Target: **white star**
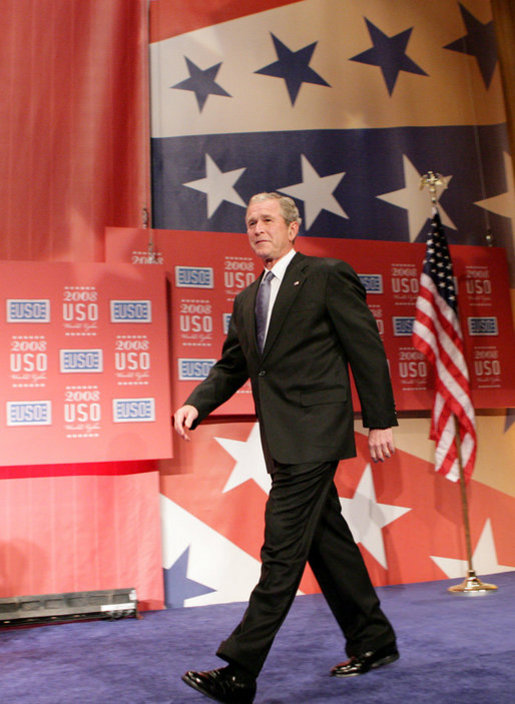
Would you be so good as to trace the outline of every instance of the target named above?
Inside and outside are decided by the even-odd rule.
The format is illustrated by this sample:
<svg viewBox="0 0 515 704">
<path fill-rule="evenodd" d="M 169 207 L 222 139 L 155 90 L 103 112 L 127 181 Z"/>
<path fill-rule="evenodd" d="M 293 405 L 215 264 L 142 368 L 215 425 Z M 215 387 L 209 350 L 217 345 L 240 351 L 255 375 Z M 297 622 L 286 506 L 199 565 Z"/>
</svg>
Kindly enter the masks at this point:
<svg viewBox="0 0 515 704">
<path fill-rule="evenodd" d="M 163 567 L 168 570 L 189 547 L 187 578 L 209 587 L 215 591 L 207 594 L 187 599 L 184 606 L 192 606 L 239 601 L 245 601 L 250 591 L 259 579 L 260 567 L 259 561 L 218 532 L 164 495 L 160 495 Z"/>
<path fill-rule="evenodd" d="M 205 159 L 206 167 L 206 177 L 201 179 L 185 183 L 183 185 L 207 194 L 207 217 L 211 217 L 223 201 L 246 207 L 245 203 L 233 187 L 236 182 L 246 169 L 242 168 L 223 173 L 207 153 Z"/>
<path fill-rule="evenodd" d="M 308 230 L 321 211 L 325 210 L 344 218 L 349 218 L 332 194 L 345 175 L 345 172 L 320 177 L 317 172 L 305 156 L 301 154 L 302 183 L 277 189 L 290 196 L 304 201 L 305 219 L 305 226 Z"/>
<path fill-rule="evenodd" d="M 397 506 L 377 503 L 373 481 L 371 465 L 367 464 L 352 499 L 340 497 L 342 512 L 349 526 L 355 541 L 363 545 L 386 570 L 387 564 L 382 533 L 382 528 L 406 513 L 412 509 Z"/>
<path fill-rule="evenodd" d="M 271 483 L 270 476 L 267 472 L 260 439 L 259 424 L 255 423 L 246 441 L 241 441 L 224 438 L 215 438 L 218 443 L 237 461 L 227 482 L 223 490 L 224 493 L 231 490 L 249 480 L 253 479 L 265 493 L 269 493 Z"/>
<path fill-rule="evenodd" d="M 376 196 L 378 198 L 398 207 L 402 207 L 408 211 L 409 240 L 414 242 L 431 214 L 431 204 L 427 189 L 420 189 L 421 176 L 407 156 L 403 155 L 404 179 L 406 186 L 402 189 Z M 439 205 L 441 220 L 443 224 L 453 229 L 457 229 L 444 210 Z M 452 176 L 446 176 L 442 178 L 444 185 L 442 191 L 447 188 Z M 438 203 L 442 193 L 436 195 Z"/>
<path fill-rule="evenodd" d="M 503 156 L 507 185 L 507 192 L 482 200 L 474 204 L 496 214 L 510 218 L 515 224 L 515 189 L 511 155 L 504 152 Z"/>
<path fill-rule="evenodd" d="M 472 560 L 474 570 L 479 574 L 491 574 L 515 570 L 515 566 L 511 566 L 499 565 L 497 557 L 494 539 L 490 519 L 487 519 L 473 555 Z M 456 578 L 463 577 L 468 571 L 468 560 L 430 556 L 440 569 L 450 578 Z"/>
</svg>

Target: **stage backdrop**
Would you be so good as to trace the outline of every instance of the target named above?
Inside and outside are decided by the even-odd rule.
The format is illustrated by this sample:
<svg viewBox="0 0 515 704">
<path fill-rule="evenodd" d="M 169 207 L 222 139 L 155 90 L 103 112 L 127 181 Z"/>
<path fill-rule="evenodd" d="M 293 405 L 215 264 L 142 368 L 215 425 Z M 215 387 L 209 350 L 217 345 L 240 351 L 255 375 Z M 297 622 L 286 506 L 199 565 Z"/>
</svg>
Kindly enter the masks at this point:
<svg viewBox="0 0 515 704">
<path fill-rule="evenodd" d="M 513 223 L 515 207 L 512 166 L 490 3 L 484 0 L 301 0 L 258 0 L 190 2 L 186 0 L 155 0 L 150 4 L 153 209 L 153 227 L 184 232 L 184 253 L 198 231 L 209 233 L 210 243 L 234 267 L 241 250 L 222 233 L 242 232 L 246 202 L 254 192 L 276 190 L 294 197 L 303 215 L 302 239 L 317 251 L 317 238 L 359 240 L 359 263 L 391 243 L 424 242 L 431 213 L 428 192 L 420 189 L 420 177 L 429 170 L 440 172 L 446 186 L 437 192 L 444 227 L 451 245 L 483 246 L 489 238 L 506 252 L 514 286 Z M 268 486 L 254 423 L 218 423 L 199 426 L 191 443 L 176 443 L 174 460 L 161 468 L 163 532 L 167 603 L 175 605 L 246 599 L 256 577 L 262 532 L 262 512 Z M 404 412 L 395 435 L 399 451 L 394 461 L 383 468 L 368 465 L 364 438 L 358 438 L 359 458 L 340 467 L 337 480 L 342 506 L 377 584 L 465 575 L 465 550 L 457 486 L 433 474 L 434 444 L 428 440 L 429 411 Z M 472 538 L 476 569 L 482 574 L 515 567 L 514 547 L 510 540 L 515 484 L 512 468 L 515 449 L 514 417 L 501 408 L 478 413 L 479 455 L 470 489 Z M 477 393 L 496 395 L 496 345 L 491 335 L 474 338 L 468 350 Z M 498 302 L 485 285 L 496 255 L 469 267 L 460 291 L 480 317 L 490 317 Z M 184 287 L 175 291 L 185 316 L 207 315 L 211 299 L 207 289 L 198 293 Z M 400 264 L 396 292 L 399 311 L 414 297 L 412 258 L 388 262 Z M 392 363 L 403 370 L 405 383 L 419 384 L 418 359 L 402 359 L 395 354 L 411 355 L 407 336 L 398 336 Z M 180 358 L 201 357 L 203 330 L 178 330 L 173 343 L 191 351 Z M 370 290 L 368 299 L 387 336 L 387 309 L 377 303 L 379 295 Z M 424 392 L 410 387 L 400 391 L 399 403 Z M 316 587 L 308 576 L 301 585 L 306 592 Z M 244 275 L 245 270 L 227 269 L 228 275 Z M 250 262 L 248 249 L 240 262 Z M 194 325 L 192 316 L 183 325 Z"/>
<path fill-rule="evenodd" d="M 248 384 L 193 433 L 192 443 L 176 442 L 174 461 L 162 464 L 162 509 L 166 598 L 167 605 L 192 605 L 244 598 L 257 576 L 264 504 L 269 486 L 256 423 L 247 421 L 255 412 Z M 336 478 L 342 507 L 377 585 L 439 578 L 448 555 L 461 553 L 463 535 L 459 492 L 455 484 L 434 475 L 430 464 L 402 451 L 385 467 L 372 467 L 367 458 L 367 444 L 358 421 L 358 459 L 342 463 Z M 246 235 L 218 233 L 214 239 L 211 233 L 109 228 L 106 233 L 107 261 L 147 263 L 147 269 L 163 265 L 170 279 L 170 308 L 172 399 L 177 408 L 219 356 L 235 296 L 260 273 L 261 265 L 251 254 Z M 411 344 L 411 327 L 425 247 L 421 244 L 349 241 L 302 237 L 297 244 L 303 253 L 340 257 L 354 265 L 368 291 L 368 300 L 382 334 L 388 356 L 399 411 L 432 409 L 432 378 Z M 455 267 L 476 404 L 505 406 L 515 402 L 514 369 L 512 363 L 514 345 L 505 252 L 499 248 L 452 246 Z M 481 548 L 476 556 L 482 567 L 494 572 L 499 566 L 491 552 L 493 541 L 493 513 L 498 547 L 510 555 L 502 567 L 515 563 L 515 554 L 509 544 L 510 511 L 515 510 L 515 500 L 474 482 L 471 489 Z M 307 592 L 319 589 L 308 570 L 300 587 Z M 490 321 L 491 328 L 475 330 L 479 320 Z M 463 564 L 459 559 L 453 564 L 458 576 Z"/>
<path fill-rule="evenodd" d="M 304 219 L 303 231 L 310 236 L 417 241 L 424 239 L 428 216 L 427 193 L 420 190 L 420 176 L 430 170 L 440 172 L 447 186 L 438 194 L 443 222 L 450 243 L 482 245 L 490 233 L 496 245 L 506 247 L 513 262 L 512 232 L 514 203 L 512 160 L 507 137 L 506 118 L 490 3 L 484 0 L 398 0 L 394 3 L 371 0 L 304 0 L 292 3 L 250 0 L 236 4 L 214 0 L 193 6 L 186 0 L 157 0 L 151 4 L 151 69 L 153 224 L 157 228 L 227 232 L 240 232 L 247 199 L 260 190 L 277 190 L 296 198 Z"/>
</svg>

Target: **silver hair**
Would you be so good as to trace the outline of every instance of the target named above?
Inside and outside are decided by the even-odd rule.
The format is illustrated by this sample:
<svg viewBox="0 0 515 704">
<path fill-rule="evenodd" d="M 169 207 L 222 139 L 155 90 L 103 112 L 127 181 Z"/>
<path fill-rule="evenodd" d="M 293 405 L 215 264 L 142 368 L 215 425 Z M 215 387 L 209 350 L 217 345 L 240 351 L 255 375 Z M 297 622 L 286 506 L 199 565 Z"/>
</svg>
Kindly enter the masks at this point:
<svg viewBox="0 0 515 704">
<path fill-rule="evenodd" d="M 248 204 L 250 206 L 251 204 L 268 200 L 277 200 L 279 203 L 281 215 L 282 215 L 287 225 L 291 224 L 293 222 L 297 222 L 300 227 L 302 220 L 300 216 L 299 211 L 293 199 L 287 196 L 282 195 L 276 192 L 262 192 L 251 197 Z"/>
</svg>

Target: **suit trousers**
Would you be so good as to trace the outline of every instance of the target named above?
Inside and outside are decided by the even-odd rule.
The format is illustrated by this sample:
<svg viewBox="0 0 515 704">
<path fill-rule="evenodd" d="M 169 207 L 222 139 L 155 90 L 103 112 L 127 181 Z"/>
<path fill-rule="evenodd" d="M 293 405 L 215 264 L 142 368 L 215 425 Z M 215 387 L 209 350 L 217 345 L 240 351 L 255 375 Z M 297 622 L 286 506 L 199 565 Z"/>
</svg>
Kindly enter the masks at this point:
<svg viewBox="0 0 515 704">
<path fill-rule="evenodd" d="M 265 535 L 261 555 L 262 567 L 259 581 L 251 594 L 248 606 L 241 622 L 227 639 L 220 644 L 216 655 L 257 677 L 264 663 L 275 636 L 286 616 L 296 594 L 307 562 L 311 567 L 333 614 L 345 638 L 347 655 L 355 655 L 395 643 L 394 631 L 380 608 L 380 604 L 358 547 L 342 514 L 333 478 L 339 461 L 293 465 L 271 464 L 268 456 L 267 463 L 272 475 L 272 484 L 265 512 Z"/>
</svg>

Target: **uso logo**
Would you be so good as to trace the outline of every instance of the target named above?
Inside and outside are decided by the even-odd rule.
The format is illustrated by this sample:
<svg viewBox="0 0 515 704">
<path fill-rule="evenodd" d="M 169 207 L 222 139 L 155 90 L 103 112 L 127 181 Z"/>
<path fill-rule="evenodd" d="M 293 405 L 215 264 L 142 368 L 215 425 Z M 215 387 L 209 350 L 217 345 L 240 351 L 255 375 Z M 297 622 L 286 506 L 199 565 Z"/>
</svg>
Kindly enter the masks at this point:
<svg viewBox="0 0 515 704">
<path fill-rule="evenodd" d="M 60 349 L 60 369 L 61 373 L 80 373 L 84 372 L 88 373 L 103 372 L 103 354 L 102 349 Z"/>
<path fill-rule="evenodd" d="M 210 289 L 214 288 L 214 273 L 212 267 L 202 267 L 180 266 L 175 266 L 175 285 L 179 288 L 193 288 Z"/>
<path fill-rule="evenodd" d="M 132 399 L 128 398 L 120 399 L 113 399 L 113 421 L 117 423 L 124 422 L 150 422 L 155 420 L 155 399 L 151 397 L 147 398 L 138 398 Z"/>
<path fill-rule="evenodd" d="M 201 380 L 207 377 L 211 368 L 215 363 L 216 359 L 189 359 L 181 358 L 178 359 L 179 371 L 179 380 L 183 381 L 190 380 Z"/>
<path fill-rule="evenodd" d="M 228 313 L 223 313 L 223 332 L 226 336 L 227 335 L 229 328 L 231 317 L 232 314 Z"/>
<path fill-rule="evenodd" d="M 396 316 L 392 318 L 393 326 L 394 336 L 411 336 L 413 330 L 414 316 Z"/>
<path fill-rule="evenodd" d="M 19 426 L 38 426 L 51 424 L 51 401 L 24 401 L 20 402 L 7 402 L 7 425 L 12 427 Z"/>
<path fill-rule="evenodd" d="M 7 323 L 46 323 L 50 322 L 50 299 L 7 299 Z"/>
<path fill-rule="evenodd" d="M 110 300 L 110 319 L 112 323 L 148 323 L 152 322 L 151 307 L 151 300 Z"/>
<path fill-rule="evenodd" d="M 383 282 L 381 274 L 358 274 L 358 276 L 367 293 L 372 294 L 383 294 Z"/>
<path fill-rule="evenodd" d="M 468 330 L 470 336 L 498 336 L 498 331 L 497 318 L 494 316 L 490 317 L 468 317 Z"/>
</svg>

